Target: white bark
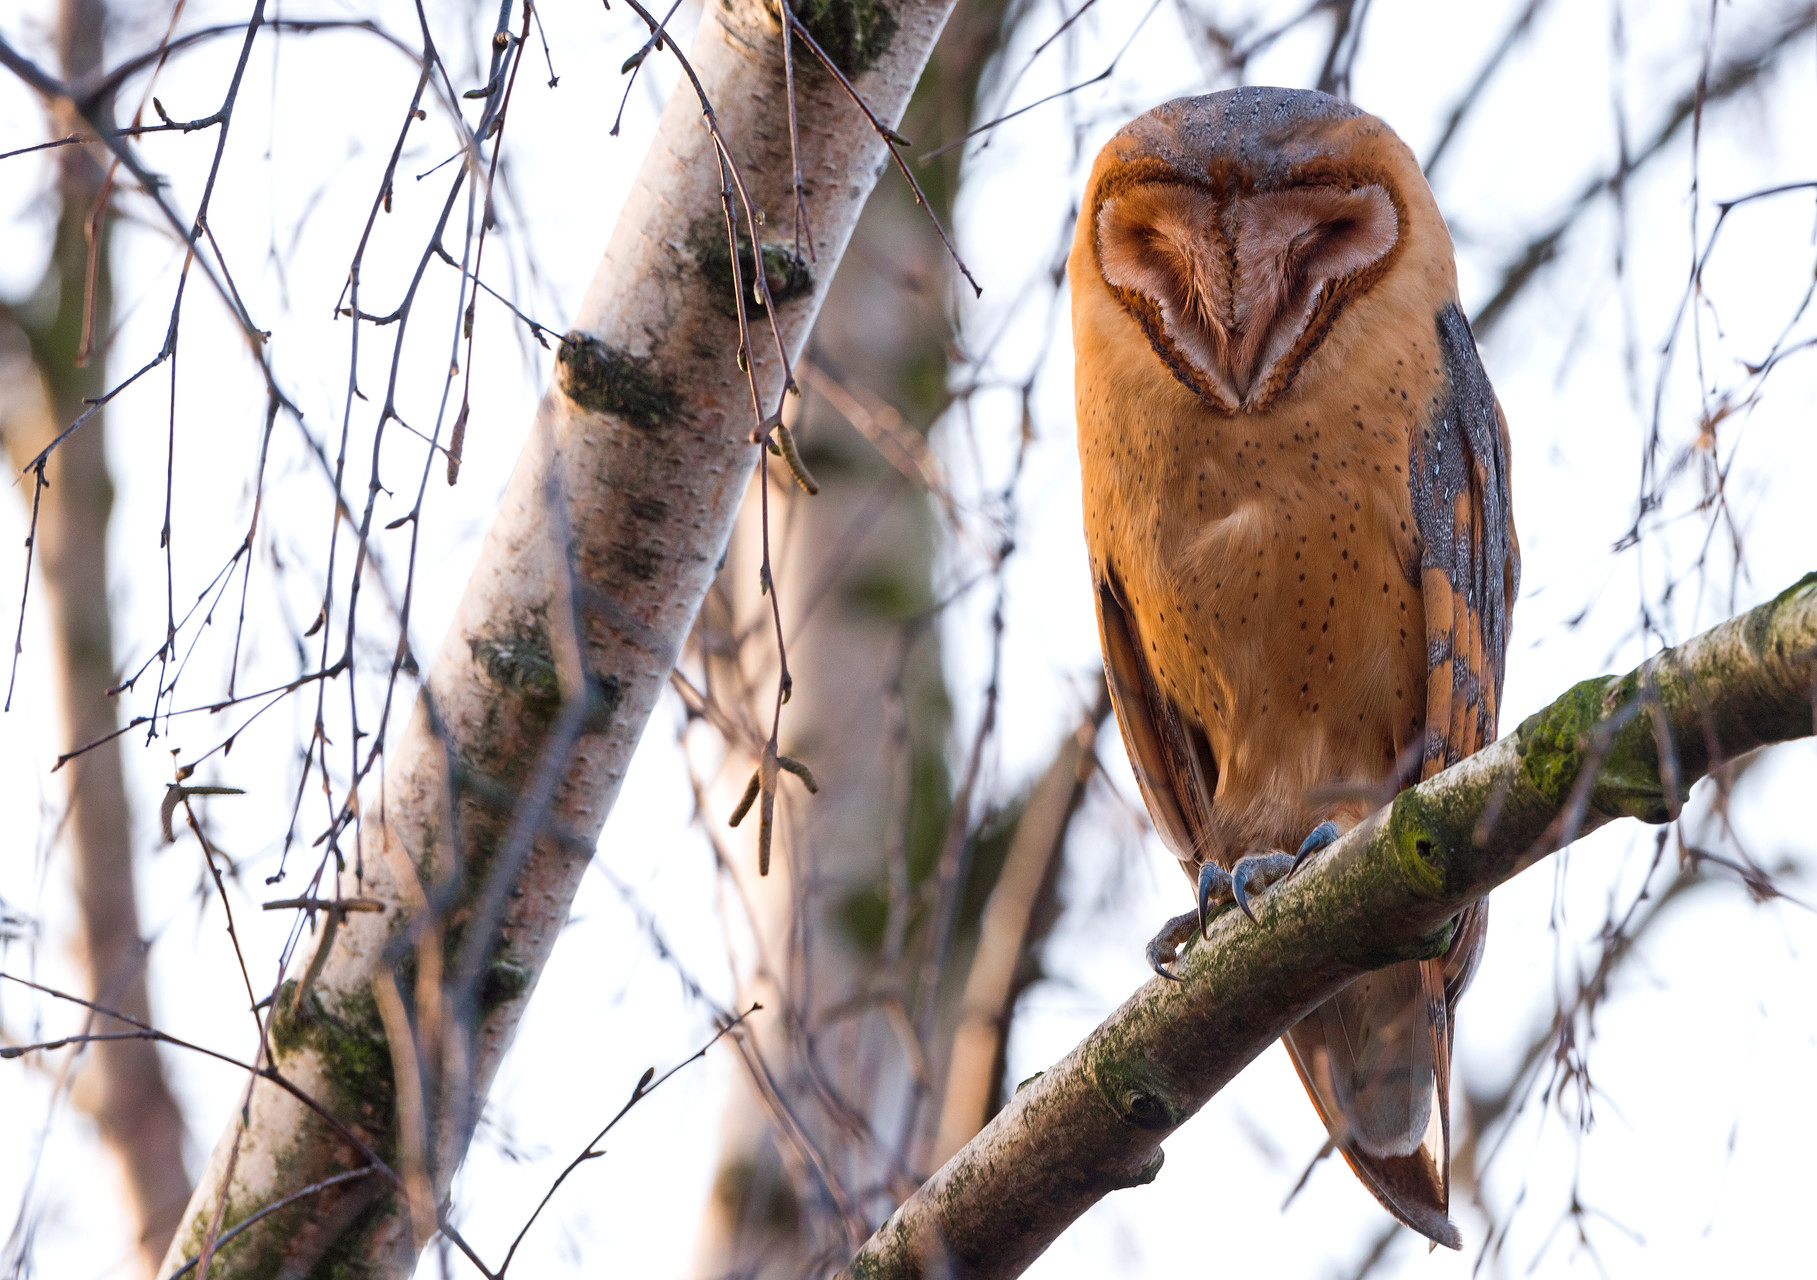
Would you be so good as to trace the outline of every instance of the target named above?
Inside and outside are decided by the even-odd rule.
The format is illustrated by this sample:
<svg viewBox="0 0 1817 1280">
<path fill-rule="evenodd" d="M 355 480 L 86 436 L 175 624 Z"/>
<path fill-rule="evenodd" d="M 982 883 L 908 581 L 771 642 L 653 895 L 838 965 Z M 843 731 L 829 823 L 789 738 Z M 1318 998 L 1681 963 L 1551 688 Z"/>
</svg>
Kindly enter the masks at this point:
<svg viewBox="0 0 1817 1280">
<path fill-rule="evenodd" d="M 367 1158 L 350 1134 L 402 1172 L 393 1069 L 374 983 L 411 990 L 414 957 L 419 1042 L 439 1055 L 444 1104 L 429 1117 L 428 1169 L 436 1198 L 444 1197 L 476 1112 L 556 936 L 638 740 L 716 569 L 757 452 L 747 438 L 754 421 L 722 278 L 725 243 L 718 160 L 686 79 L 670 102 L 586 299 L 459 609 L 411 721 L 391 748 L 380 797 L 367 797 L 362 895 L 386 902 L 387 912 L 349 916 L 295 1016 L 288 986 L 272 1022 L 275 1063 L 285 1078 L 338 1117 L 340 1130 L 264 1079 L 253 1087 L 250 1126 L 225 1133 L 165 1261 L 166 1276 L 198 1254 L 224 1194 L 223 1228 Z M 782 245 L 794 200 L 780 33 L 770 5 L 754 0 L 710 4 L 691 58 L 768 231 Z M 360 1274 L 407 1274 L 419 1246 L 399 1185 L 383 1174 L 334 1184 L 261 1221 L 213 1256 L 211 1277 L 302 1275 L 339 1263 Z M 802 168 L 818 257 L 809 287 L 777 306 L 777 322 L 790 357 L 798 355 L 885 152 L 867 120 L 797 44 L 795 66 Z M 950 0 L 899 0 L 888 46 L 856 83 L 882 121 L 895 124 L 950 7 Z M 460 1040 L 427 1033 L 435 967 L 458 975 L 464 938 L 485 926 L 489 875 L 503 863 L 498 926 L 484 933 L 471 1059 Z M 768 412 L 783 380 L 761 312 L 752 311 L 753 367 Z M 523 807 L 536 834 L 515 867 L 511 827 Z M 421 885 L 452 890 L 445 909 L 428 913 Z M 577 155 L 595 146 L 579 127 Z"/>
</svg>

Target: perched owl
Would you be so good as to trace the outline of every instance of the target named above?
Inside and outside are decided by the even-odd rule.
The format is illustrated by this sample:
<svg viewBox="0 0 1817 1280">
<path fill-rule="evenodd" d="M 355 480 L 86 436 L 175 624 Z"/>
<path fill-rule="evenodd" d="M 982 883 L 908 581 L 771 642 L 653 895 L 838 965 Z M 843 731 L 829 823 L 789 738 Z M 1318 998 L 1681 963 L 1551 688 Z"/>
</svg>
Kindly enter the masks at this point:
<svg viewBox="0 0 1817 1280">
<path fill-rule="evenodd" d="M 1085 193 L 1070 261 L 1085 526 L 1107 674 L 1126 748 L 1154 824 L 1198 888 L 1199 909 L 1170 921 L 1148 949 L 1162 973 L 1213 900 L 1248 899 L 1414 779 L 1436 772 L 1493 740 L 1519 562 L 1510 509 L 1507 428 L 1458 302 L 1451 239 L 1413 154 L 1381 120 L 1317 91 L 1245 88 L 1167 103 L 1121 129 L 1098 157 Z M 1448 1082 L 1454 1009 L 1484 945 L 1486 906 L 1463 913 L 1446 956 L 1366 974 L 1294 1027 L 1284 1041 L 1317 1110 L 1354 1171 L 1394 1216 L 1439 1244 L 1461 1244 L 1448 1215 Z"/>
</svg>

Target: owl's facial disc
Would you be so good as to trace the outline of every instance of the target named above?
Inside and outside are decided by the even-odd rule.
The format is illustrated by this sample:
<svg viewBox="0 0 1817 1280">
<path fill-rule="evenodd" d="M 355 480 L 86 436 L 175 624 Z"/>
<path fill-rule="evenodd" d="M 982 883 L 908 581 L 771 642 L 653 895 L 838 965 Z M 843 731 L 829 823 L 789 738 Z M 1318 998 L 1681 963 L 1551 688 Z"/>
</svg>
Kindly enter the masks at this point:
<svg viewBox="0 0 1817 1280">
<path fill-rule="evenodd" d="M 1099 258 L 1105 281 L 1119 292 L 1159 353 L 1194 390 L 1227 412 L 1263 405 L 1286 387 L 1301 360 L 1322 338 L 1342 301 L 1368 285 L 1363 273 L 1386 256 L 1400 236 L 1393 200 L 1381 186 L 1312 185 L 1224 198 L 1197 186 L 1159 182 L 1141 184 L 1103 200 L 1096 214 Z"/>
</svg>

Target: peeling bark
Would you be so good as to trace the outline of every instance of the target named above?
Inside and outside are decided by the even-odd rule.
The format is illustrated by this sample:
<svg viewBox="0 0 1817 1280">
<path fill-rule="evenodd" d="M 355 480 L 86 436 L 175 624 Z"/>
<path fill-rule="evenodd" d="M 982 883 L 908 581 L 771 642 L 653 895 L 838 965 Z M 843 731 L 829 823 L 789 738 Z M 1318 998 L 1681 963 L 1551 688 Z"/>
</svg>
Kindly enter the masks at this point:
<svg viewBox="0 0 1817 1280">
<path fill-rule="evenodd" d="M 637 742 L 711 581 L 756 457 L 749 391 L 736 363 L 737 331 L 709 246 L 725 247 L 719 163 L 686 80 L 671 99 L 584 303 L 460 606 L 411 719 L 390 749 L 381 794 L 361 830 L 362 893 L 389 909 L 348 918 L 307 994 L 287 984 L 275 1006 L 270 1035 L 275 1068 L 337 1117 L 343 1133 L 265 1079 L 253 1087 L 250 1125 L 225 1133 L 164 1263 L 166 1276 L 198 1253 L 224 1195 L 223 1229 L 366 1158 L 349 1134 L 398 1168 L 400 1107 L 374 980 L 418 990 L 416 1036 L 440 1057 L 442 1103 L 430 1117 L 426 1164 L 438 1204 L 464 1152 L 478 1108 L 562 924 Z M 711 4 L 690 57 L 771 236 L 781 238 L 794 202 L 780 32 L 763 0 Z M 408 1275 L 416 1252 L 408 1209 L 391 1179 L 374 1176 L 326 1186 L 237 1236 L 210 1263 L 215 1279 L 286 1274 Z M 797 46 L 796 79 L 802 167 L 818 253 L 806 284 L 775 309 L 789 355 L 797 356 L 885 154 L 868 121 Z M 854 79 L 880 120 L 896 123 L 950 7 L 950 0 L 902 0 L 890 7 L 894 31 L 864 44 L 870 67 Z M 431 966 L 473 981 L 471 1038 L 425 1036 L 423 975 Z M 751 362 L 768 410 L 783 382 L 761 310 L 754 312 Z"/>
<path fill-rule="evenodd" d="M 1179 984 L 1153 978 L 1057 1065 L 1021 1088 L 1009 1106 L 894 1213 L 841 1274 L 854 1279 L 1017 1276 L 1089 1207 L 1110 1191 L 1149 1182 L 1162 1166 L 1161 1142 L 1296 1021 L 1367 969 L 1442 953 L 1456 912 L 1572 839 L 1625 815 L 1658 824 L 1675 818 L 1691 782 L 1748 750 L 1817 733 L 1817 573 L 1773 600 L 1653 659 L 1626 676 L 1585 680 L 1485 750 L 1407 791 L 1261 900 L 1255 924 L 1227 908 L 1182 956 Z"/>
</svg>

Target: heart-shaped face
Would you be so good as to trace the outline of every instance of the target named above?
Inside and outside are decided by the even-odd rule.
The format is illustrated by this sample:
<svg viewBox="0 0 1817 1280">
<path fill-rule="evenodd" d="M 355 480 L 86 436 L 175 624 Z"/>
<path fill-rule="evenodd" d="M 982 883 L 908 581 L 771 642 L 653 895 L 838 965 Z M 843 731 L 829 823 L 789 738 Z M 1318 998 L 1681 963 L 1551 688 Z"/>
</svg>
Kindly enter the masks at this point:
<svg viewBox="0 0 1817 1280">
<path fill-rule="evenodd" d="M 1109 295 L 1179 382 L 1212 407 L 1229 414 L 1264 411 L 1296 383 L 1324 346 L 1340 331 L 1344 349 L 1375 326 L 1398 324 L 1414 293 L 1434 307 L 1456 292 L 1450 240 L 1414 156 L 1382 122 L 1337 99 L 1307 91 L 1244 89 L 1168 103 L 1127 125 L 1103 150 L 1088 186 L 1074 250 L 1075 290 Z"/>
<path fill-rule="evenodd" d="M 1203 379 L 1222 408 L 1233 409 L 1275 389 L 1274 376 L 1288 354 L 1302 355 L 1322 335 L 1311 322 L 1321 309 L 1331 310 L 1366 285 L 1366 275 L 1397 243 L 1399 223 L 1392 200 L 1382 186 L 1309 185 L 1228 197 L 1201 187 L 1155 181 L 1102 200 L 1095 215 L 1098 258 L 1105 281 L 1151 323 L 1158 312 L 1159 327 L 1149 340 L 1165 343 Z"/>
</svg>

